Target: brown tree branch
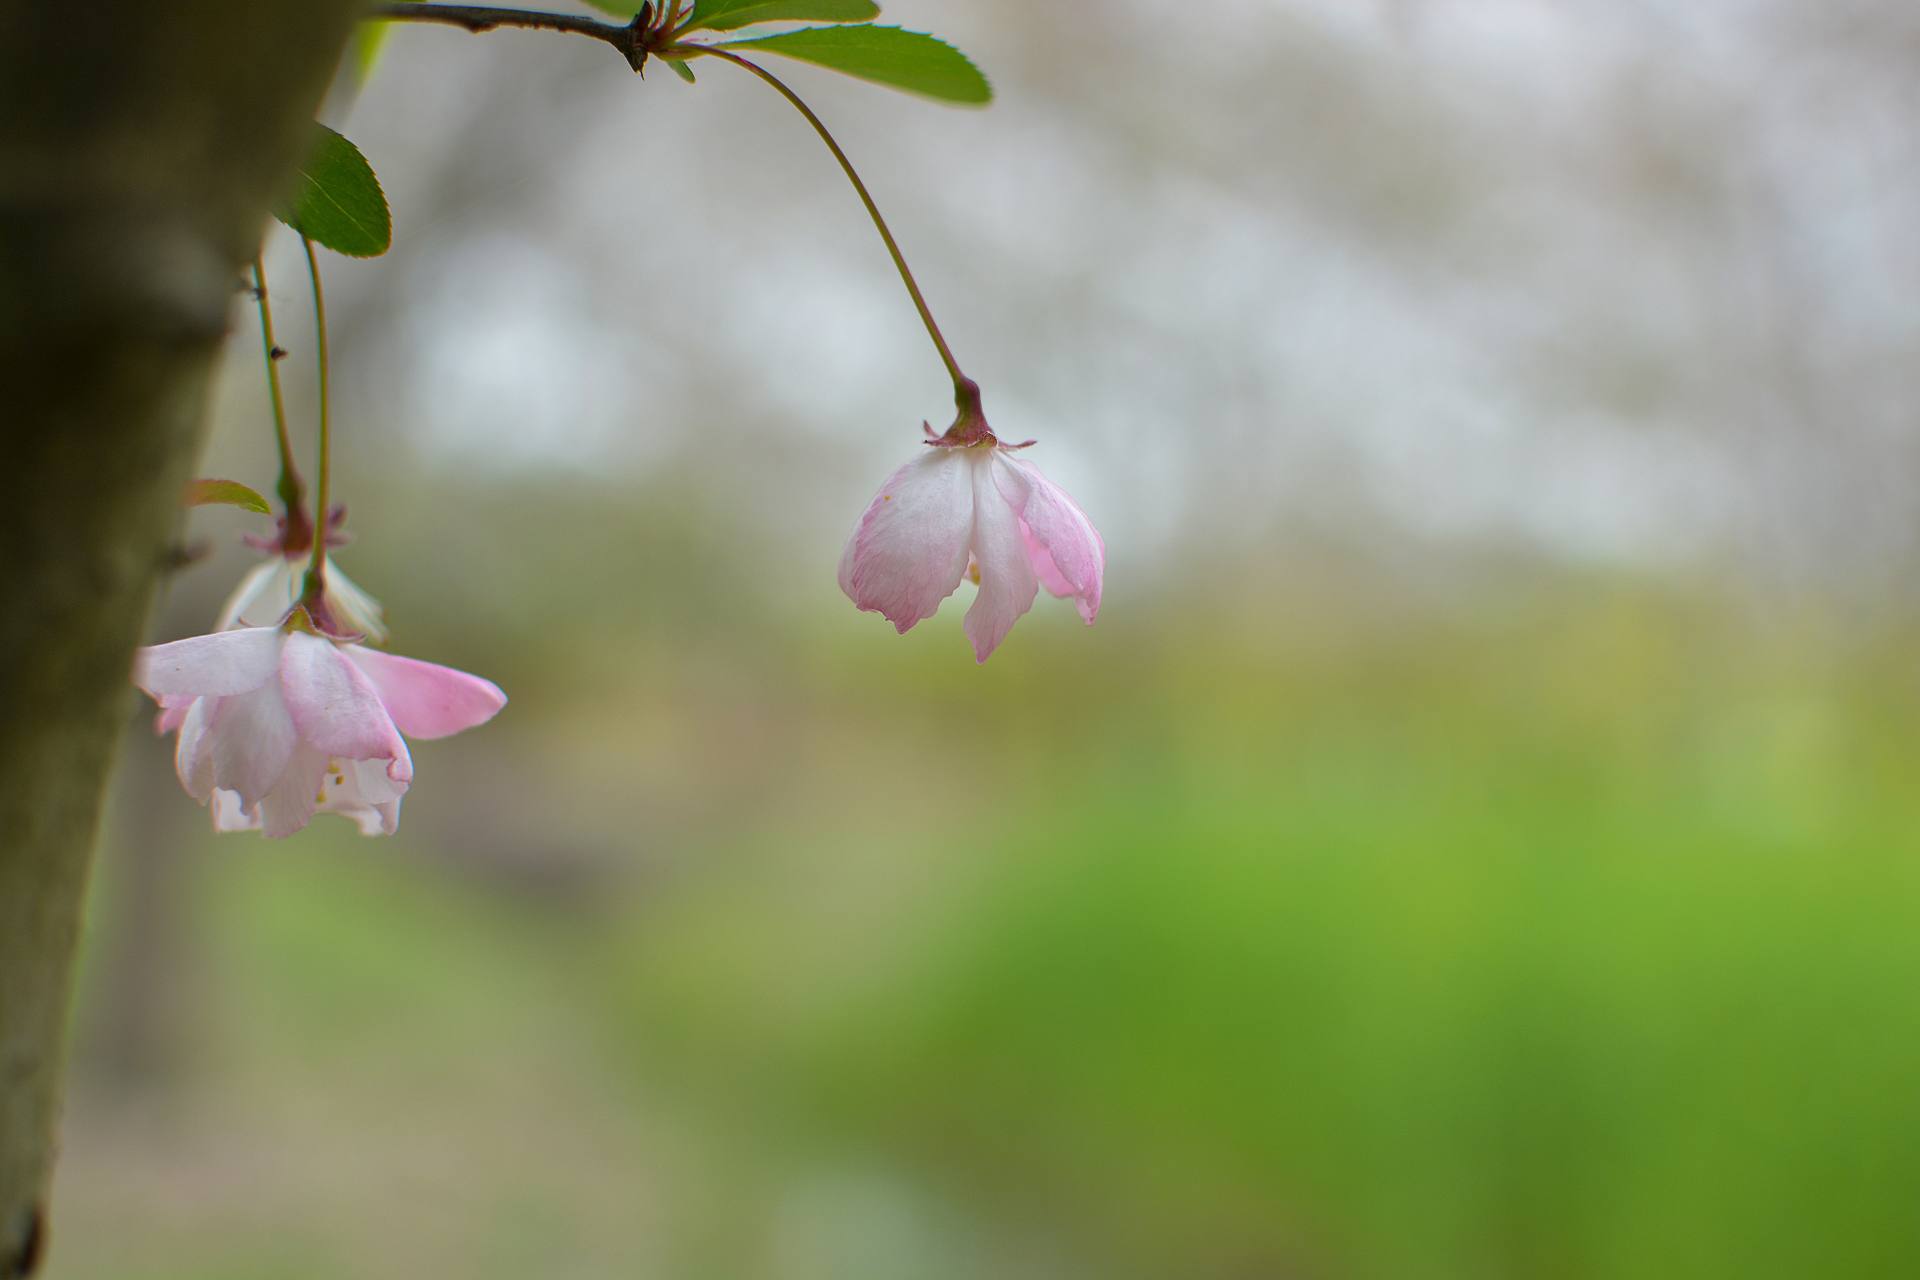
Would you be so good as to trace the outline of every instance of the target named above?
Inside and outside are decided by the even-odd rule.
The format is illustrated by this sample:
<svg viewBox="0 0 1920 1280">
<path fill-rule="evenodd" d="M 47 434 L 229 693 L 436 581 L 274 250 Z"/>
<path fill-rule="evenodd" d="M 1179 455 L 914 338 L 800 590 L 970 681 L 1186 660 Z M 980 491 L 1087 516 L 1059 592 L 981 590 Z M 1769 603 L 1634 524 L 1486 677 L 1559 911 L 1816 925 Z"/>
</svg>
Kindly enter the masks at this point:
<svg viewBox="0 0 1920 1280">
<path fill-rule="evenodd" d="M 364 15 L 370 19 L 441 23 L 459 26 L 476 34 L 502 27 L 566 32 L 601 40 L 618 50 L 636 72 L 641 71 L 650 48 L 649 9 L 643 9 L 630 24 L 611 23 L 575 15 L 476 5 L 403 2 L 374 4 Z"/>
</svg>

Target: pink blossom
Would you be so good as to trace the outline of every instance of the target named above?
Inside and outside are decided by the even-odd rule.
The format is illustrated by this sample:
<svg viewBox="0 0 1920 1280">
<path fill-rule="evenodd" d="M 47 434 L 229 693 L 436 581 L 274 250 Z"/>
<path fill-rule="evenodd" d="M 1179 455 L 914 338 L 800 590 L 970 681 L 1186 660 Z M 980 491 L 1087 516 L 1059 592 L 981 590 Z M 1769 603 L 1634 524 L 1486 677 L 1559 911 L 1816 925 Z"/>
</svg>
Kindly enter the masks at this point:
<svg viewBox="0 0 1920 1280">
<path fill-rule="evenodd" d="M 839 566 L 839 585 L 861 610 L 882 613 L 902 633 L 933 614 L 966 576 L 980 588 L 963 624 L 978 661 L 983 663 L 1032 604 L 1039 586 L 1058 597 L 1074 599 L 1084 621 L 1091 626 L 1099 611 L 1104 573 L 1104 542 L 1080 507 L 1031 464 L 1011 455 L 1015 446 L 1000 445 L 980 422 L 968 429 L 958 426 L 920 457 L 897 470 L 875 495 L 849 538 Z"/>
<path fill-rule="evenodd" d="M 304 827 L 318 811 L 354 818 L 365 835 L 394 832 L 414 770 L 403 733 L 416 738 L 439 738 L 485 722 L 505 704 L 505 695 L 490 681 L 462 672 L 291 628 L 255 627 L 217 632 L 139 650 L 133 680 L 161 705 L 160 731 L 178 730 L 176 766 L 183 787 L 200 802 L 211 806 L 217 830 L 263 829 L 269 837 L 284 837 Z"/>
</svg>

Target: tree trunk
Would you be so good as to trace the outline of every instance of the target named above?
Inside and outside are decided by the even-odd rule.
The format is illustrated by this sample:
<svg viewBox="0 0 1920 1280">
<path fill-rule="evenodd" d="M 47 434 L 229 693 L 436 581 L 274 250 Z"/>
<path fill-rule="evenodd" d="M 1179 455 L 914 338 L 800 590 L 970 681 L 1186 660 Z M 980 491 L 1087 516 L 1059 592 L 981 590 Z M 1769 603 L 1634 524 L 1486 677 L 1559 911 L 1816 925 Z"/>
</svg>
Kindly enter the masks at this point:
<svg viewBox="0 0 1920 1280">
<path fill-rule="evenodd" d="M 199 444 L 207 387 L 240 283 L 263 231 L 267 209 L 304 151 L 310 122 L 353 23 L 354 0 L 195 0 L 190 4 L 0 0 L 0 854 L 0 1277 L 30 1274 L 40 1250 L 76 939 L 103 788 L 116 740 L 135 706 L 127 677 Z"/>
</svg>

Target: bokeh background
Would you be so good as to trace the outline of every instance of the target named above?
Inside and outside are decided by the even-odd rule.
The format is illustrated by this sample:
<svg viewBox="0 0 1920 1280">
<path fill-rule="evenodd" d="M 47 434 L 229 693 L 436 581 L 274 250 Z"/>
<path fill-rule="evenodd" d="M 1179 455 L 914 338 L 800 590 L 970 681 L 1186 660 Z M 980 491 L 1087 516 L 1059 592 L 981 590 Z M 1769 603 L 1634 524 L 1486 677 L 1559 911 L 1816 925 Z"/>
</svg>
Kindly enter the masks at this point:
<svg viewBox="0 0 1920 1280">
<path fill-rule="evenodd" d="M 995 80 L 994 107 L 968 113 L 791 67 L 874 186 L 994 421 L 1092 513 L 1112 555 L 1099 625 L 1044 597 L 983 668 L 958 628 L 969 588 L 904 638 L 835 589 L 839 543 L 878 482 L 951 410 L 939 368 L 852 194 L 803 124 L 763 86 L 721 67 L 637 81 L 605 47 L 561 35 L 399 29 L 369 82 L 329 111 L 379 169 L 397 215 L 394 252 L 368 264 L 330 259 L 342 493 L 358 539 L 340 561 L 387 605 L 396 650 L 492 675 L 514 700 L 485 730 L 421 747 L 401 833 L 369 842 L 329 818 L 287 843 L 211 836 L 133 702 L 91 919 L 50 1273 L 59 1280 L 460 1276 L 788 1280 L 884 1278 L 1890 1276 L 1920 1275 L 1920 626 L 1920 450 L 1920 11 L 1907 0 L 1550 3 L 1546 0 L 1242 0 L 1204 5 L 890 1 L 888 18 L 954 38 Z M 205 473 L 272 484 L 269 420 L 253 315 L 239 308 Z M 153 637 L 202 631 L 246 563 L 247 516 L 200 511 L 183 533 L 212 554 L 170 582 Z M 297 249 L 277 231 L 268 255 L 298 431 L 310 440 L 313 358 Z"/>
</svg>

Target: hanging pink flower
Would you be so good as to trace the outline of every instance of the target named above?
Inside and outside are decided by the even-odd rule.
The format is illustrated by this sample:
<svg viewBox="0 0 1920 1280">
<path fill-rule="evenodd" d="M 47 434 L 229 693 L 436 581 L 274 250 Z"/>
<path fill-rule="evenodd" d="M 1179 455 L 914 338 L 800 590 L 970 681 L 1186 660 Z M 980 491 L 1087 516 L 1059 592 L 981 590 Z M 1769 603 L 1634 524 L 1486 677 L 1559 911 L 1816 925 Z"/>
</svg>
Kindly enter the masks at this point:
<svg viewBox="0 0 1920 1280">
<path fill-rule="evenodd" d="M 176 768 L 185 790 L 212 809 L 217 830 L 263 829 L 269 837 L 284 837 L 304 827 L 318 811 L 352 817 L 366 835 L 390 833 L 397 828 L 400 802 L 412 782 L 413 766 L 403 733 L 418 738 L 442 737 L 484 723 L 506 703 L 505 695 L 493 683 L 461 671 L 343 643 L 299 628 L 257 627 L 217 632 L 139 650 L 134 681 L 161 705 L 161 731 L 177 728 Z"/>
<path fill-rule="evenodd" d="M 979 663 L 985 661 L 1029 607 L 1041 586 L 1057 597 L 1072 598 L 1087 625 L 1094 622 L 1100 606 L 1105 558 L 1103 539 L 1076 503 L 1029 463 L 1012 455 L 1017 447 L 1000 444 L 981 420 L 971 422 L 963 411 L 962 422 L 932 443 L 930 451 L 893 473 L 871 501 L 849 539 L 839 565 L 839 584 L 861 610 L 881 613 L 902 633 L 933 614 L 966 576 L 980 588 L 963 624 Z"/>
</svg>

